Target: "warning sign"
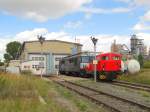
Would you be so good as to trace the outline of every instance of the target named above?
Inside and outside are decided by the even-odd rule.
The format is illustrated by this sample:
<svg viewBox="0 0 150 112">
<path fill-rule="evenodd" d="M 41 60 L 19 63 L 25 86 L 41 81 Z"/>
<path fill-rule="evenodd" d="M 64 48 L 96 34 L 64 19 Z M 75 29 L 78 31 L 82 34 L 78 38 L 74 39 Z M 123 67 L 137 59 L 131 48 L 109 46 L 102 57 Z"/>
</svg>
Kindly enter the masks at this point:
<svg viewBox="0 0 150 112">
<path fill-rule="evenodd" d="M 93 60 L 93 64 L 96 65 L 98 64 L 98 61 L 97 60 Z"/>
</svg>

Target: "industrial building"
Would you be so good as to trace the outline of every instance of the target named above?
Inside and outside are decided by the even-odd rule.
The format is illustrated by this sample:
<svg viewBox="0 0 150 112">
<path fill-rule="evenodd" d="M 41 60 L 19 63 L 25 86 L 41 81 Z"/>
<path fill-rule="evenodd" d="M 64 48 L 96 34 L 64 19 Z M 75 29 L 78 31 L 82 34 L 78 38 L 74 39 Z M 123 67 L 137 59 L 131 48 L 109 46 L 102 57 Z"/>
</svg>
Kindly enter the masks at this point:
<svg viewBox="0 0 150 112">
<path fill-rule="evenodd" d="M 147 55 L 147 47 L 144 45 L 143 40 L 144 39 L 138 39 L 136 35 L 132 35 L 131 39 L 130 39 L 131 53 L 134 54 L 138 55 L 141 54 L 144 56 L 145 55 Z"/>
<path fill-rule="evenodd" d="M 59 66 L 59 60 L 63 57 L 73 54 L 75 54 L 81 52 L 82 45 L 78 43 L 66 42 L 67 41 L 53 40 L 45 40 L 42 45 L 41 45 L 39 41 L 27 41 L 23 43 L 21 48 L 19 52 L 18 59 L 20 60 L 21 66 L 21 70 L 28 70 L 32 71 L 33 74 L 40 75 L 41 73 L 45 75 L 55 74 L 58 72 Z"/>
<path fill-rule="evenodd" d="M 128 48 L 125 44 L 117 44 L 115 39 L 114 41 L 111 45 L 111 52 L 115 53 L 128 54 L 129 54 L 130 50 Z"/>
</svg>

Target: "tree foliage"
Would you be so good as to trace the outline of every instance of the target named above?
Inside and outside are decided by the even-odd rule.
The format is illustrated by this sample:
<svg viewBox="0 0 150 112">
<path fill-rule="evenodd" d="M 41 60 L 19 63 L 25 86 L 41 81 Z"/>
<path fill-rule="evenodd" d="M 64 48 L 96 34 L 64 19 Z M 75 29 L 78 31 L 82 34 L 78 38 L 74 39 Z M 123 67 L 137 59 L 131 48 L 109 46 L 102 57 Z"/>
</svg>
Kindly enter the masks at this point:
<svg viewBox="0 0 150 112">
<path fill-rule="evenodd" d="M 21 44 L 22 43 L 15 41 L 8 43 L 6 47 L 6 53 L 4 55 L 5 61 L 8 62 L 12 59 L 13 60 L 16 58 L 18 51 L 21 46 Z"/>
<path fill-rule="evenodd" d="M 7 63 L 11 60 L 11 56 L 7 53 L 5 53 L 4 56 L 5 62 Z"/>
<path fill-rule="evenodd" d="M 143 67 L 144 61 L 144 59 L 142 55 L 140 55 L 142 54 L 138 55 L 138 60 L 140 64 L 141 67 Z"/>
</svg>

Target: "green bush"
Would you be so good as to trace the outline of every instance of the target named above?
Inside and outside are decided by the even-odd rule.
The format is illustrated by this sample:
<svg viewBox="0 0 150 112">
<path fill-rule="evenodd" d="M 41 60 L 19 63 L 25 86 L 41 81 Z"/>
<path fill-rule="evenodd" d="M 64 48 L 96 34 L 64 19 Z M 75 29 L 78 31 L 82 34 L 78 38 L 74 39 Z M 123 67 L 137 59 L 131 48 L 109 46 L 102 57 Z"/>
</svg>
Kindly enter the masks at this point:
<svg viewBox="0 0 150 112">
<path fill-rule="evenodd" d="M 144 68 L 150 68 L 150 61 L 145 61 L 144 64 Z"/>
</svg>

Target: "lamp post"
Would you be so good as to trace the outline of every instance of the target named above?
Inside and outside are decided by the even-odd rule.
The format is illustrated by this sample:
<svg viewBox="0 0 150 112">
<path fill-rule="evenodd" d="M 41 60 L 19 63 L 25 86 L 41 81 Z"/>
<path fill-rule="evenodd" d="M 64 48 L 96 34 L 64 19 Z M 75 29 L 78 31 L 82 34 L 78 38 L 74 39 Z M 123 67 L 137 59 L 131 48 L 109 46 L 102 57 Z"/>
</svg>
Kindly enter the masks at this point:
<svg viewBox="0 0 150 112">
<path fill-rule="evenodd" d="M 91 36 L 91 39 L 94 45 L 94 62 L 93 60 L 94 68 L 94 80 L 96 83 L 97 79 L 97 75 L 96 70 L 97 72 L 96 67 L 97 62 L 96 57 L 96 44 L 98 40 L 99 39 L 95 39 L 97 38 Z"/>
<path fill-rule="evenodd" d="M 40 35 L 37 36 L 39 41 L 41 45 L 41 56 L 42 58 L 43 53 L 42 48 L 43 42 L 44 44 L 45 38 L 43 37 L 41 36 L 43 35 L 39 36 Z M 40 69 L 41 69 L 41 79 L 43 75 L 42 71 L 42 68 L 44 68 L 44 66 L 43 62 L 41 57 Z"/>
</svg>

